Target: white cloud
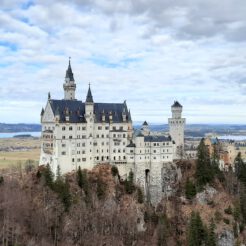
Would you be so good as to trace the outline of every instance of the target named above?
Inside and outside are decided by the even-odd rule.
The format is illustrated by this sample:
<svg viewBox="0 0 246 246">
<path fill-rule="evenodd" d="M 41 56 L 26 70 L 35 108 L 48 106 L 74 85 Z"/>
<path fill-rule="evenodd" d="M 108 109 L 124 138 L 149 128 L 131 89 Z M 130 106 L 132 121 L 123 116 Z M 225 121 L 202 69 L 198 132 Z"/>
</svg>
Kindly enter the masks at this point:
<svg viewBox="0 0 246 246">
<path fill-rule="evenodd" d="M 24 122 L 38 122 L 41 106 L 45 106 L 48 90 L 54 98 L 63 98 L 62 86 L 69 56 L 72 56 L 72 66 L 77 86 L 77 98 L 84 100 L 87 92 L 88 82 L 92 82 L 92 90 L 95 101 L 121 102 L 126 99 L 135 121 L 166 122 L 170 112 L 170 106 L 174 100 L 179 100 L 184 106 L 184 113 L 190 123 L 220 122 L 225 123 L 246 123 L 246 113 L 242 110 L 246 103 L 246 82 L 245 78 L 246 66 L 245 31 L 241 33 L 246 27 L 246 3 L 242 0 L 224 0 L 219 2 L 209 1 L 178 0 L 170 1 L 157 0 L 151 1 L 144 0 L 128 1 L 95 1 L 87 0 L 70 2 L 65 0 L 55 1 L 42 0 L 33 2 L 18 1 L 4 2 L 0 17 L 0 51 L 2 55 L 0 62 L 0 92 L 2 96 L 0 108 L 0 122 L 13 122 L 17 120 Z"/>
</svg>

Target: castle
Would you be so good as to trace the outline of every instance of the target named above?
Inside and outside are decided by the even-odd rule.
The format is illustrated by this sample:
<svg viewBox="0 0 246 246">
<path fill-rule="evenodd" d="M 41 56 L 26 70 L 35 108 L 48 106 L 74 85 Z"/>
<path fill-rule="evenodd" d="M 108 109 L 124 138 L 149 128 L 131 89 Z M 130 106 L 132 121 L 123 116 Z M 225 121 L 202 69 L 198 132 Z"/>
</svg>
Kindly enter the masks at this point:
<svg viewBox="0 0 246 246">
<path fill-rule="evenodd" d="M 164 184 L 162 174 L 164 168 L 176 158 L 178 148 L 182 148 L 184 144 L 184 130 L 185 120 L 181 115 L 183 106 L 176 101 L 172 106 L 172 118 L 168 119 L 169 125 L 169 136 L 159 135 L 152 134 L 145 120 L 140 131 L 134 131 L 130 111 L 125 101 L 122 103 L 98 103 L 94 102 L 90 85 L 89 86 L 85 102 L 76 99 L 75 95 L 76 87 L 70 61 L 66 72 L 65 81 L 63 85 L 64 91 L 64 99 L 58 100 L 52 99 L 49 92 L 47 104 L 41 112 L 42 136 L 42 142 L 40 160 L 40 165 L 50 165 L 53 172 L 56 173 L 59 164 L 61 172 L 65 173 L 76 170 L 79 166 L 83 169 L 92 169 L 96 164 L 109 163 L 117 167 L 122 178 L 126 178 L 131 170 L 133 171 L 136 183 L 142 187 L 146 196 L 151 198 L 151 194 L 156 193 L 155 197 L 161 197 L 163 192 L 167 189 Z"/>
</svg>

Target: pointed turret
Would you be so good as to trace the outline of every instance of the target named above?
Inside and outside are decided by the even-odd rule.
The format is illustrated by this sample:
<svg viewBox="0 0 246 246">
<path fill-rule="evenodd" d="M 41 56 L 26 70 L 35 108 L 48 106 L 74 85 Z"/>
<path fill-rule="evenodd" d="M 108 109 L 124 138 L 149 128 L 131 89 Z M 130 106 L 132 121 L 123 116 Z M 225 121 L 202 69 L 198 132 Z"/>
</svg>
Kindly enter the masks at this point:
<svg viewBox="0 0 246 246">
<path fill-rule="evenodd" d="M 93 99 L 90 87 L 90 83 L 89 86 L 86 98 L 86 103 L 93 103 Z"/>
<path fill-rule="evenodd" d="M 69 79 L 70 81 L 74 81 L 73 73 L 72 70 L 70 61 L 70 57 L 69 59 L 69 63 L 68 68 L 66 72 L 66 78 L 65 76 L 66 80 Z"/>
<path fill-rule="evenodd" d="M 132 121 L 131 117 L 131 113 L 129 108 L 128 117 L 128 121 L 132 122 L 130 121 Z"/>
<path fill-rule="evenodd" d="M 71 66 L 70 57 L 69 60 L 68 69 L 66 70 L 65 83 L 63 84 L 64 92 L 64 99 L 69 100 L 75 100 L 75 95 L 76 85 L 75 83 L 73 74 Z"/>
<path fill-rule="evenodd" d="M 51 98 L 51 95 L 49 91 L 48 93 L 48 100 L 52 99 Z"/>
<path fill-rule="evenodd" d="M 44 108 L 42 108 L 41 112 L 41 116 L 43 116 L 44 112 Z"/>
</svg>

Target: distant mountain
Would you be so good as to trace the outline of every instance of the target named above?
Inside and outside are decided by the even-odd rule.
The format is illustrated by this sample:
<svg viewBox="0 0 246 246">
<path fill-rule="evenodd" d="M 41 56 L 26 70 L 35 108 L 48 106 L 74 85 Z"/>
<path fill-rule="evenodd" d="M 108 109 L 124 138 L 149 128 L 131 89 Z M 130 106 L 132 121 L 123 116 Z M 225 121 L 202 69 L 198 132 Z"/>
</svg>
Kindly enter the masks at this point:
<svg viewBox="0 0 246 246">
<path fill-rule="evenodd" d="M 0 132 L 3 133 L 20 132 L 36 132 L 41 131 L 41 125 L 39 124 L 24 124 L 22 123 L 14 124 L 0 123 Z"/>
</svg>

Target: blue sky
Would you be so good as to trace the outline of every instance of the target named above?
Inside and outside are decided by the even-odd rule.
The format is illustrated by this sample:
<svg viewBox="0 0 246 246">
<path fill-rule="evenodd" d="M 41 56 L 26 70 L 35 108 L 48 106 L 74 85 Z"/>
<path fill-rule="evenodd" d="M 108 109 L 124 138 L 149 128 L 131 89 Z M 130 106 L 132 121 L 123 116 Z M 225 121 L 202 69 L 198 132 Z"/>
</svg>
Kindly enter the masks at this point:
<svg viewBox="0 0 246 246">
<path fill-rule="evenodd" d="M 183 106 L 183 114 L 189 123 L 229 123 L 246 124 L 246 0 L 223 0 L 219 1 L 209 0 L 133 0 L 78 0 L 74 1 L 58 0 L 49 1 L 45 0 L 30 1 L 18 0 L 0 0 L 0 91 L 1 95 L 0 106 L 0 122 L 12 122 L 39 123 L 41 109 L 46 103 L 49 90 L 53 99 L 63 98 L 63 84 L 69 56 L 71 56 L 72 67 L 77 85 L 76 98 L 85 101 L 88 85 L 90 81 L 94 100 L 98 102 L 122 102 L 126 100 L 134 121 L 148 121 L 154 123 L 167 123 L 167 119 L 170 115 L 170 107 L 174 100 L 178 100 Z"/>
</svg>

